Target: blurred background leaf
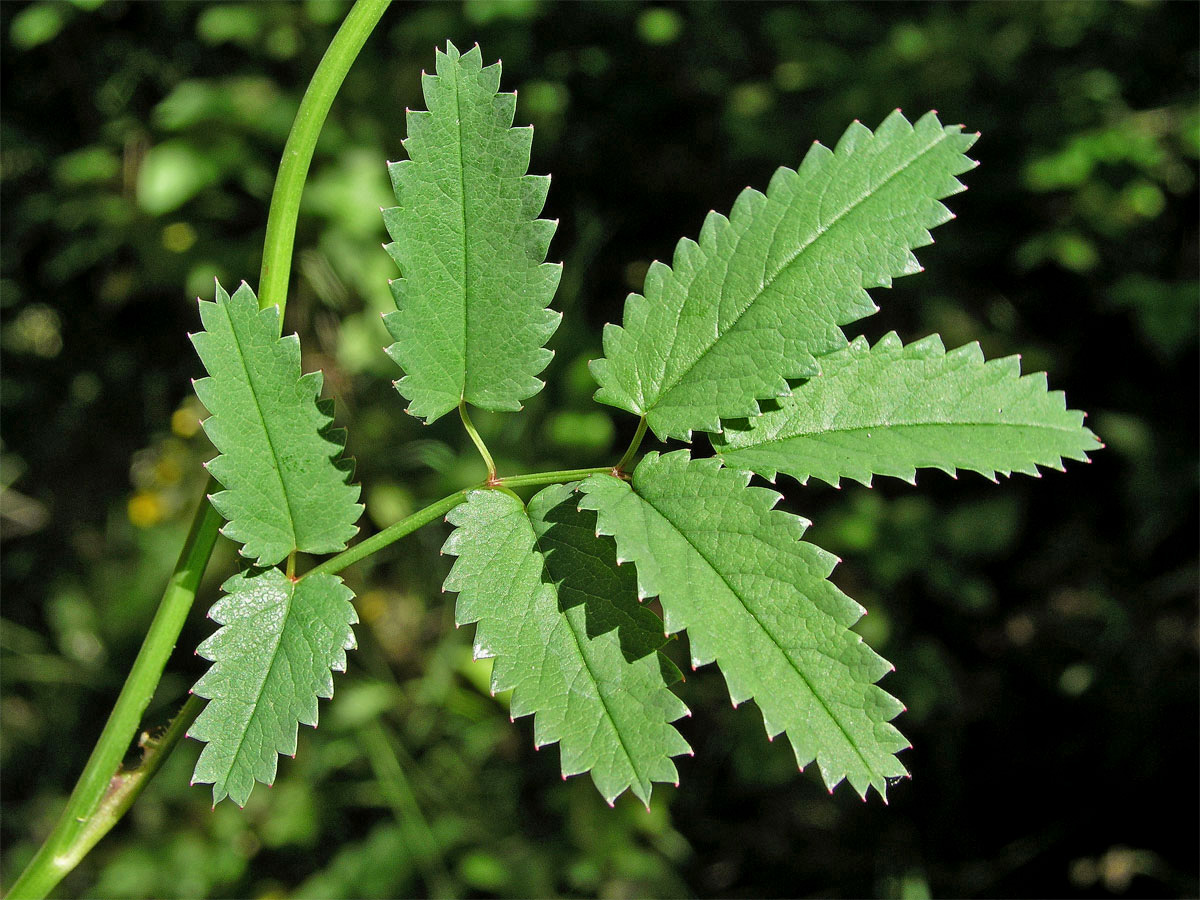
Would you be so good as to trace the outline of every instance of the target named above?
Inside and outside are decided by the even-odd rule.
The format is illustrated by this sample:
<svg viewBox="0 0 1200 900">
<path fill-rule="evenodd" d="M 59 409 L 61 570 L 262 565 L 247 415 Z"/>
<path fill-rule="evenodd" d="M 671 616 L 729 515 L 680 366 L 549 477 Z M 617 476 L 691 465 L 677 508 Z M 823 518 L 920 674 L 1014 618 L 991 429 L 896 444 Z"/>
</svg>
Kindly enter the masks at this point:
<svg viewBox="0 0 1200 900">
<path fill-rule="evenodd" d="M 288 320 L 338 400 L 374 529 L 482 475 L 481 463 L 451 421 L 425 428 L 402 413 L 379 314 L 391 305 L 379 207 L 390 202 L 384 160 L 400 158 L 404 106 L 420 107 L 419 73 L 446 38 L 502 59 L 521 122 L 536 124 L 532 171 L 555 175 L 546 215 L 562 219 L 550 256 L 567 264 L 556 306 L 566 312 L 546 386 L 521 416 L 480 415 L 478 423 L 504 470 L 592 465 L 628 441 L 634 422 L 592 402 L 586 363 L 650 265 L 747 184 L 764 187 L 776 165 L 795 165 L 813 138 L 832 142 L 855 116 L 872 126 L 897 106 L 983 131 L 969 192 L 952 202 L 958 217 L 921 256 L 927 272 L 876 295 L 884 310 L 863 328 L 872 341 L 894 328 L 908 341 L 939 330 L 950 348 L 978 338 L 990 357 L 1022 351 L 1027 372 L 1044 368 L 1110 447 L 1089 467 L 1001 484 L 926 474 L 919 485 L 791 489 L 787 506 L 814 520 L 812 539 L 845 558 L 834 579 L 871 611 L 859 628 L 899 669 L 885 684 L 910 707 L 903 721 L 913 779 L 893 789 L 891 807 L 826 793 L 748 709 L 732 711 L 716 671 L 695 672 L 681 688 L 696 715 L 683 726 L 698 755 L 681 763 L 682 788 L 658 793 L 651 813 L 624 797 L 611 812 L 585 781 L 558 779 L 556 748 L 533 752 L 530 722 L 512 724 L 440 592 L 443 530 L 433 527 L 346 573 L 359 595 L 361 649 L 272 791 L 257 792 L 243 813 L 186 785 L 199 745 L 185 743 L 124 821 L 63 884 L 61 895 L 118 897 L 671 896 L 1195 896 L 1197 892 L 1197 303 L 1198 6 L 1194 4 L 1070 2 L 1011 4 L 562 4 L 525 0 L 395 5 L 349 75 L 320 141 L 303 207 Z M 209 455 L 188 381 L 201 373 L 185 338 L 214 279 L 255 281 L 274 169 L 301 92 L 349 3 L 38 2 L 0 4 L 0 344 L 2 366 L 0 768 L 4 878 L 10 882 L 58 813 L 126 672 L 180 544 Z M 195 615 L 148 715 L 163 723 L 201 670 L 191 651 L 212 627 Z M 221 546 L 199 605 L 207 606 L 234 556 Z"/>
</svg>

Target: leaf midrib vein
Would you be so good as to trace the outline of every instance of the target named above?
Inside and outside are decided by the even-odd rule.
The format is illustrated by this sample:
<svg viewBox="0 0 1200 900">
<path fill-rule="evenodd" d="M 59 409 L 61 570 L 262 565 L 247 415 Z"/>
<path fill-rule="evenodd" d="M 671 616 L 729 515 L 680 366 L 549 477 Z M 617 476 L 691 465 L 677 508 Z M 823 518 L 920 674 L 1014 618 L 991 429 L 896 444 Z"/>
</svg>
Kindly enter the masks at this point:
<svg viewBox="0 0 1200 900">
<path fill-rule="evenodd" d="M 454 80 L 458 163 L 459 185 L 460 190 L 459 201 L 462 247 L 462 310 L 463 332 L 462 345 L 463 351 L 462 386 L 459 397 L 460 402 L 464 401 L 467 390 L 467 376 L 469 368 L 468 338 L 470 333 L 469 298 L 469 282 L 470 272 L 468 251 L 467 224 L 468 219 L 466 206 L 467 202 L 465 165 L 463 156 L 462 109 L 460 93 L 460 82 L 463 72 L 459 61 L 454 62 Z"/>
<path fill-rule="evenodd" d="M 270 662 L 258 686 L 250 714 L 246 719 L 230 762 L 225 774 L 226 784 L 237 763 L 248 735 L 250 723 L 257 718 L 259 705 L 267 684 L 271 679 L 279 655 L 279 651 L 288 622 L 293 610 L 296 585 L 284 585 L 283 589 L 285 593 L 285 610 L 283 619 L 274 640 L 270 655 Z M 259 780 L 252 773 L 252 781 Z M 271 747 L 272 751 L 278 755 L 276 748 Z"/>
<path fill-rule="evenodd" d="M 649 508 L 653 509 L 671 528 L 683 538 L 696 554 L 721 581 L 764 633 L 769 637 L 829 718 L 836 726 L 865 767 L 872 775 L 876 775 L 875 767 L 869 763 L 855 741 L 808 678 L 802 671 L 770 629 L 766 626 L 742 596 L 729 581 L 724 574 L 692 540 L 690 536 L 669 516 L 642 494 L 638 494 Z"/>
<path fill-rule="evenodd" d="M 650 783 L 643 776 L 624 740 L 621 729 L 607 701 L 601 684 L 591 667 L 577 630 L 566 611 L 559 609 L 559 615 L 567 624 L 580 658 L 588 675 L 595 687 L 597 696 L 616 737 L 621 750 L 639 782 L 639 787 Z M 542 558 L 543 572 L 545 569 L 546 552 L 542 546 L 542 542 L 534 527 L 526 509 L 521 512 L 530 526 L 530 530 L 533 535 L 535 548 Z M 557 586 L 555 586 L 556 606 L 560 595 Z"/>
<path fill-rule="evenodd" d="M 1010 422 L 955 420 L 933 422 L 904 422 L 874 423 L 846 427 L 824 428 L 804 431 L 788 432 L 782 429 L 774 435 L 759 441 L 736 446 L 728 445 L 734 449 L 758 447 L 774 442 L 779 442 L 799 438 L 819 437 L 837 434 L 848 434 L 873 430 L 941 428 L 975 427 L 1012 428 L 1034 428 L 1066 433 L 1072 433 L 1078 430 L 1078 426 L 1069 426 L 1036 422 Z"/>
<path fill-rule="evenodd" d="M 241 340 L 230 308 L 226 305 L 225 312 L 234 339 L 233 344 L 246 379 L 263 432 L 273 463 L 272 469 L 279 484 L 284 503 L 292 545 L 289 552 L 298 549 L 298 539 L 296 533 L 294 512 L 291 505 L 289 493 L 283 478 L 281 462 L 273 442 L 263 409 L 259 400 L 254 378 L 241 347 Z M 254 318 L 258 317 L 259 313 L 255 311 Z"/>
<path fill-rule="evenodd" d="M 660 403 L 663 397 L 680 384 L 721 339 L 734 328 L 740 320 L 787 269 L 797 261 L 804 253 L 863 203 L 880 191 L 892 180 L 942 143 L 950 135 L 944 128 L 938 139 L 892 171 L 886 178 L 874 186 L 842 211 L 827 224 L 818 229 L 811 238 L 780 265 L 772 275 L 761 281 L 758 289 L 723 330 L 718 328 L 718 334 L 672 381 L 670 385 L 659 391 L 657 399 L 649 408 L 640 412 L 646 414 Z"/>
</svg>

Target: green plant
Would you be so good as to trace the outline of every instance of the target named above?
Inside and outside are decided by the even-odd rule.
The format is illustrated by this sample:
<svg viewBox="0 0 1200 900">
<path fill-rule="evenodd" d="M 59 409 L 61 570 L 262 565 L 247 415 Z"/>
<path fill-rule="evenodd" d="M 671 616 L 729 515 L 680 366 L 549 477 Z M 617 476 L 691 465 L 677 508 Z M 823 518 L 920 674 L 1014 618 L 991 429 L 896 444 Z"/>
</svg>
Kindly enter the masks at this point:
<svg viewBox="0 0 1200 900">
<path fill-rule="evenodd" d="M 445 587 L 459 592 L 457 619 L 476 624 L 476 653 L 494 657 L 493 689 L 513 690 L 512 715 L 534 714 L 537 743 L 560 743 L 564 775 L 589 771 L 606 800 L 628 789 L 648 803 L 653 782 L 677 780 L 672 759 L 690 748 L 671 724 L 687 711 L 670 689 L 680 674 L 661 651 L 665 634 L 687 630 L 693 665 L 718 661 L 735 703 L 754 697 L 771 736 L 786 731 L 802 767 L 815 759 L 830 789 L 846 778 L 861 795 L 905 774 L 895 754 L 908 745 L 890 723 L 902 707 L 875 684 L 890 668 L 849 629 L 862 610 L 828 581 L 834 559 L 801 538 L 808 523 L 773 508 L 780 495 L 748 484 L 750 474 L 869 480 L 873 473 L 913 478 L 917 466 L 1007 473 L 1084 457 L 1098 442 L 1041 376 L 1021 376 L 1015 359 L 985 364 L 975 347 L 945 353 L 938 339 L 847 343 L 840 327 L 875 311 L 866 290 L 919 269 L 912 254 L 949 215 L 939 201 L 959 190 L 972 137 L 928 114 L 912 126 L 897 111 L 874 134 L 856 122 L 832 152 L 815 144 L 798 171 L 780 169 L 766 194 L 744 191 L 728 219 L 712 213 L 697 242 L 681 241 L 672 266 L 652 266 L 643 295 L 628 299 L 624 325 L 605 330 L 605 358 L 594 363 L 599 400 L 640 416 L 636 436 L 618 463 L 586 469 L 502 477 L 470 421 L 467 407 L 512 411 L 540 388 L 558 315 L 547 310 L 560 270 L 544 261 L 555 224 L 538 218 L 550 181 L 525 174 L 531 132 L 511 127 L 516 97 L 498 93 L 499 68 L 448 46 L 425 85 L 429 112 L 409 113 L 409 160 L 390 166 L 399 206 L 384 213 L 401 276 L 392 285 L 399 309 L 386 318 L 410 413 L 430 421 L 456 409 L 489 468 L 487 482 L 444 498 L 347 550 L 360 509 L 329 408 L 319 400 L 320 374 L 301 375 L 297 341 L 280 337 L 291 238 L 268 240 L 260 299 L 246 285 L 201 306 L 205 330 L 194 339 L 209 375 L 196 389 L 212 414 L 205 427 L 221 454 L 210 469 L 223 488 L 211 501 L 253 567 L 229 580 L 212 616 L 225 627 L 200 647 L 215 664 L 194 690 L 211 701 L 190 732 L 207 743 L 194 777 L 243 804 L 255 781 L 273 782 L 278 752 L 293 753 L 298 721 L 310 724 L 353 642 L 350 594 L 336 573 L 445 514 L 456 527 L 444 549 L 457 558 Z M 136 795 L 153 767 L 112 776 L 125 746 L 118 728 L 105 746 L 113 765 L 90 761 L 68 828 L 52 837 L 55 859 L 78 860 Z M 146 699 L 128 703 L 135 726 L 189 605 L 220 520 L 205 504 L 147 644 L 153 660 L 130 675 Z M 711 432 L 718 456 L 699 460 L 684 450 L 636 458 L 647 429 L 665 441 Z M 193 698 L 149 756 L 161 761 L 201 708 Z M 35 893 L 63 871 L 35 862 L 21 892 Z M 359 4 L 351 15 L 363 40 L 383 7 Z M 297 575 L 297 553 L 337 555 Z M 286 197 L 298 198 L 301 176 L 279 177 Z M 545 485 L 526 505 L 514 491 Z M 640 601 L 657 596 L 663 619 Z"/>
</svg>

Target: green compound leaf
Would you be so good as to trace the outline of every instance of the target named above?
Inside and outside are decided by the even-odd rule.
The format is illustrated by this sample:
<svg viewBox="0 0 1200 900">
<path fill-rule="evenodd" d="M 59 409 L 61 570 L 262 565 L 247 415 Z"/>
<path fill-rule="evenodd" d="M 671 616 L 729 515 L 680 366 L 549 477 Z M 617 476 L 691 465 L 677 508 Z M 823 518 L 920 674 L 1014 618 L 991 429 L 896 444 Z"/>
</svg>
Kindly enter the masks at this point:
<svg viewBox="0 0 1200 900">
<path fill-rule="evenodd" d="M 561 265 L 544 262 L 557 222 L 537 218 L 545 203 L 550 177 L 527 175 L 533 128 L 512 128 L 517 95 L 499 92 L 500 63 L 482 68 L 479 46 L 462 56 L 449 42 L 445 53 L 437 52 L 436 75 L 422 76 L 427 111 L 408 111 L 406 149 L 410 159 L 388 165 L 398 206 L 384 211 L 385 223 L 393 242 L 386 247 L 402 274 L 390 284 L 398 310 L 383 317 L 395 343 L 386 351 L 406 373 L 395 386 L 410 402 L 407 412 L 432 422 L 464 401 L 488 410 L 516 410 L 543 386 L 537 377 L 553 355 L 543 347 L 560 322 L 561 314 L 547 308 L 561 276 Z"/>
<path fill-rule="evenodd" d="M 357 531 L 356 522 L 364 508 L 358 502 L 359 486 L 347 484 L 352 462 L 340 459 L 346 439 L 343 431 L 332 428 L 331 404 L 318 400 L 324 378 L 320 372 L 301 374 L 299 341 L 295 335 L 279 337 L 278 307 L 260 310 L 253 291 L 244 282 L 231 297 L 217 284 L 215 302 L 200 301 L 200 314 L 205 330 L 190 337 L 210 377 L 194 382 L 195 393 L 211 415 L 203 424 L 208 436 L 221 455 L 206 464 L 209 472 L 226 488 L 209 499 L 227 522 L 221 533 L 243 545 L 240 552 L 261 566 L 277 564 L 292 552 L 324 553 L 340 551 Z"/>
<path fill-rule="evenodd" d="M 678 672 L 656 651 L 664 642 L 662 621 L 638 602 L 632 567 L 617 566 L 612 542 L 597 535 L 594 514 L 579 511 L 572 485 L 557 485 L 539 492 L 525 509 L 517 498 L 498 490 L 478 490 L 446 517 L 456 527 L 443 550 L 458 557 L 444 587 L 459 593 L 456 609 L 457 624 L 476 623 L 475 658 L 494 657 L 492 692 L 513 690 L 510 707 L 513 718 L 533 714 L 536 746 L 559 742 L 563 777 L 589 771 L 600 793 L 611 803 L 627 788 L 648 805 L 653 782 L 679 783 L 672 757 L 692 751 L 670 723 L 688 713 L 685 705 L 668 689 L 665 679 L 677 680 Z"/>
<path fill-rule="evenodd" d="M 357 646 L 350 626 L 359 621 L 350 602 L 354 594 L 336 576 L 317 574 L 294 582 L 275 568 L 235 575 L 221 587 L 227 593 L 210 609 L 209 617 L 224 626 L 199 646 L 198 653 L 214 664 L 193 688 L 194 693 L 211 701 L 189 729 L 188 736 L 207 743 L 196 765 L 192 783 L 213 783 L 214 805 L 227 796 L 244 807 L 256 780 L 269 786 L 275 779 L 278 754 L 296 755 L 299 722 L 316 727 L 318 714 L 317 699 L 333 697 L 332 671 L 345 672 L 347 651 Z"/>
<path fill-rule="evenodd" d="M 916 468 L 933 467 L 954 475 L 957 468 L 978 472 L 991 479 L 1016 472 L 1037 476 L 1039 465 L 1062 470 L 1064 459 L 1087 461 L 1086 453 L 1101 446 L 1095 435 L 1083 425 L 1084 413 L 1066 408 L 1063 392 L 1049 392 L 1044 372 L 1021 377 L 1019 356 L 986 362 L 977 343 L 947 353 L 936 334 L 904 347 L 895 333 L 888 334 L 871 349 L 864 337 L 821 360 L 822 374 L 801 384 L 774 409 L 749 422 L 748 430 L 727 429 L 712 441 L 725 464 L 773 479 L 779 471 L 805 482 L 812 476 L 836 486 L 842 476 L 870 485 L 872 474 L 892 476 L 915 482 Z"/>
<path fill-rule="evenodd" d="M 687 629 L 694 667 L 716 661 L 723 672 L 734 704 L 753 698 L 762 712 L 769 737 L 786 731 L 801 768 L 815 759 L 830 791 L 845 778 L 862 797 L 872 785 L 884 797 L 888 781 L 907 774 L 895 754 L 910 745 L 889 722 L 902 710 L 901 704 L 874 683 L 893 668 L 849 630 L 864 610 L 827 580 L 837 560 L 828 553 L 799 540 L 809 523 L 773 508 L 780 495 L 764 488 L 746 487 L 749 474 L 721 468 L 718 459 L 692 460 L 686 450 L 664 455 L 647 453 L 632 475 L 632 484 L 608 475 L 593 475 L 580 484 L 584 508 L 597 511 L 599 531 L 616 539 L 618 558 L 635 562 L 640 596 L 659 596 L 668 633 Z"/>
<path fill-rule="evenodd" d="M 604 357 L 591 365 L 600 387 L 595 399 L 643 415 L 657 436 L 689 439 L 693 430 L 720 432 L 722 418 L 745 418 L 758 414 L 758 400 L 788 395 L 788 380 L 818 375 L 817 358 L 847 345 L 839 327 L 877 311 L 866 289 L 890 284 L 894 278 L 921 270 L 912 250 L 931 243 L 929 230 L 952 217 L 940 200 L 964 189 L 956 177 L 976 165 L 964 155 L 978 135 L 961 134 L 961 126 L 942 126 L 933 112 L 912 125 L 896 110 L 873 132 L 856 122 L 845 133 L 833 151 L 815 143 L 797 170 L 778 168 L 765 195 L 749 187 L 740 194 L 728 219 L 713 211 L 705 220 L 698 243 L 685 238 L 678 243 L 672 267 L 656 262 L 647 273 L 643 295 L 628 296 L 623 327 L 605 326 Z"/>
</svg>

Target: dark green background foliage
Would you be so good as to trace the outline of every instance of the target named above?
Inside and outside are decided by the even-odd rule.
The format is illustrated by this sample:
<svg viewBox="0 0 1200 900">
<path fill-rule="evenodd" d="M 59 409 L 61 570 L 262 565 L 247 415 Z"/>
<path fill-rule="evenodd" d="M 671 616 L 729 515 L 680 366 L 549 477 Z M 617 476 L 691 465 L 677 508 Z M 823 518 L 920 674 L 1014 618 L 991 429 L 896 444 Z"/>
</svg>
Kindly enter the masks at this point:
<svg viewBox="0 0 1200 900">
<path fill-rule="evenodd" d="M 59 889 L 67 896 L 727 895 L 732 896 L 1195 896 L 1197 888 L 1197 4 L 1187 3 L 688 5 L 478 3 L 393 6 L 348 78 L 320 142 L 303 208 L 288 320 L 338 403 L 363 484 L 368 531 L 481 476 L 479 460 L 450 416 L 428 428 L 402 413 L 379 313 L 390 306 L 380 206 L 390 205 L 384 159 L 400 157 L 404 106 L 421 107 L 418 74 L 446 38 L 504 60 L 504 85 L 519 89 L 518 121 L 537 125 L 532 171 L 555 175 L 546 214 L 563 220 L 549 254 L 567 265 L 555 305 L 566 313 L 546 387 L 520 416 L 478 415 L 503 471 L 589 465 L 616 457 L 634 422 L 592 402 L 585 364 L 648 266 L 748 184 L 764 187 L 777 164 L 796 165 L 810 140 L 834 141 L 854 116 L 873 126 L 897 106 L 983 131 L 969 192 L 950 201 L 959 216 L 920 257 L 929 271 L 876 294 L 884 312 L 864 324 L 873 341 L 894 327 L 908 341 L 939 330 L 950 348 L 978 337 L 989 357 L 1023 351 L 1026 371 L 1045 369 L 1108 445 L 1092 465 L 1001 484 L 926 472 L 917 489 L 882 479 L 874 489 L 789 486 L 788 507 L 814 520 L 811 539 L 846 559 L 834 580 L 871 610 L 860 629 L 898 669 L 884 685 L 905 702 L 911 780 L 892 789 L 890 807 L 823 790 L 814 771 L 798 776 L 785 742 L 767 743 L 754 709 L 731 710 L 716 668 L 690 675 L 682 690 L 695 715 L 681 726 L 698 754 L 680 762 L 684 787 L 657 792 L 651 813 L 626 796 L 610 811 L 585 779 L 559 780 L 556 748 L 533 752 L 529 719 L 511 725 L 438 588 L 450 562 L 436 554 L 446 529 L 434 526 L 345 574 L 358 593 L 360 649 L 274 789 L 256 791 L 244 812 L 186 784 L 200 746 L 186 742 L 125 820 Z M 77 3 L 0 4 L 2 57 L 3 701 L 4 880 L 9 883 L 59 811 L 124 677 L 182 538 L 209 455 L 188 381 L 202 372 L 185 335 L 199 327 L 195 297 L 257 276 L 267 199 L 290 116 L 346 4 Z M 162 723 L 203 668 L 191 651 L 214 627 L 196 611 L 149 714 Z M 200 598 L 206 607 L 235 562 L 224 545 Z"/>
</svg>

